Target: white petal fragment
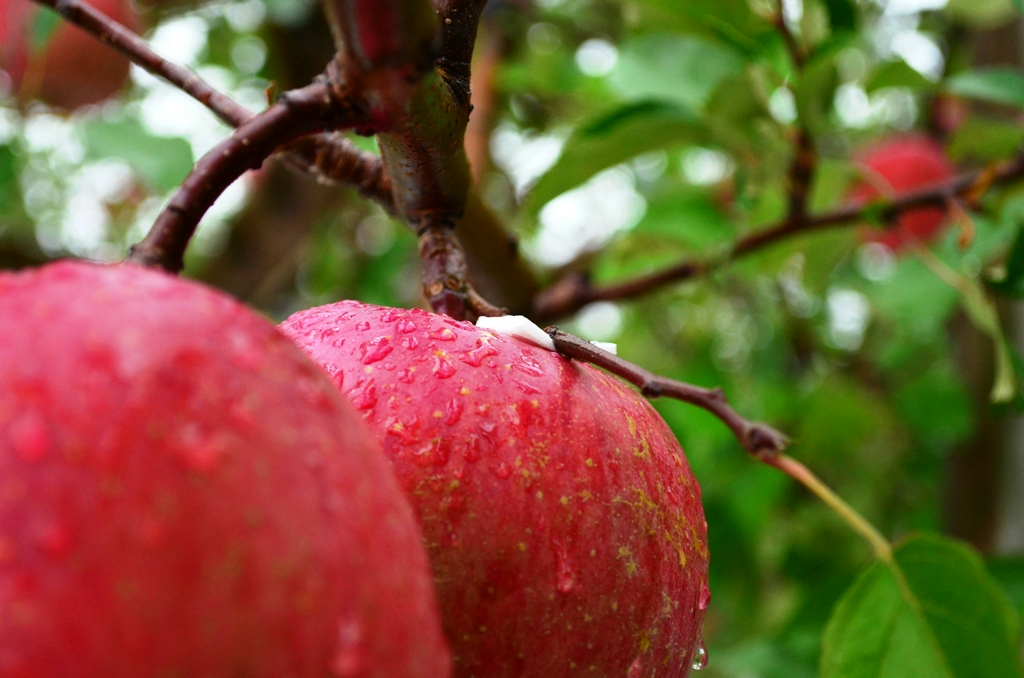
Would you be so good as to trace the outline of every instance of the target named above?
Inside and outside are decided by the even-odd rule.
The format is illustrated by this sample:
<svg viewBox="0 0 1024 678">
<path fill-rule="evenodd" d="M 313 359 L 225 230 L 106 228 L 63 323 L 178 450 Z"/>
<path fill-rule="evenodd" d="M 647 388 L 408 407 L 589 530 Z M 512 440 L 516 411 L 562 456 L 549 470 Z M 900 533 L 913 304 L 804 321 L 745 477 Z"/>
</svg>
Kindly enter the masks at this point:
<svg viewBox="0 0 1024 678">
<path fill-rule="evenodd" d="M 555 347 L 553 341 L 541 328 L 524 316 L 510 315 L 509 316 L 493 317 L 482 316 L 478 318 L 476 325 L 481 328 L 490 330 L 496 333 L 508 335 L 529 341 L 543 348 L 554 351 Z"/>
</svg>

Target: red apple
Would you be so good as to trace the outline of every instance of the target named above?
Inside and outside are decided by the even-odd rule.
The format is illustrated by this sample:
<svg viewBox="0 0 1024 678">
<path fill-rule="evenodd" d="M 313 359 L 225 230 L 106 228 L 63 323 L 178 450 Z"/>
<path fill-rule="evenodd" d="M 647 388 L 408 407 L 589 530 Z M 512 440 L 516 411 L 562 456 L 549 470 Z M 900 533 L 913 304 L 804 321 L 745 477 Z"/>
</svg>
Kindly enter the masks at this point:
<svg viewBox="0 0 1024 678">
<path fill-rule="evenodd" d="M 58 263 L 33 272 L 0 275 L 0 676 L 7 678 L 277 677 L 444 678 L 450 668 L 425 555 L 413 516 L 371 435 L 323 374 L 265 320 L 222 295 L 194 283 L 138 267 Z"/>
<path fill-rule="evenodd" d="M 452 646 L 456 677 L 568 676 L 685 677 L 699 652 L 701 626 L 708 600 L 706 528 L 698 485 L 676 440 L 653 408 L 630 387 L 601 371 L 517 339 L 498 335 L 440 315 L 343 302 L 294 314 L 281 328 L 322 366 L 375 431 L 421 522 L 439 594 L 445 631 Z"/>
<path fill-rule="evenodd" d="M 8 73 L 21 100 L 38 99 L 52 106 L 69 111 L 102 101 L 114 95 L 125 85 L 129 72 L 129 63 L 126 58 L 76 26 L 53 17 L 58 23 L 49 36 L 39 36 L 41 13 L 48 12 L 28 0 L 0 0 L 0 68 Z M 92 6 L 133 30 L 137 30 L 140 20 L 129 0 L 90 0 Z M 47 41 L 38 47 L 32 42 L 42 37 Z"/>
<path fill-rule="evenodd" d="M 906 136 L 890 139 L 864 152 L 859 157 L 863 179 L 850 191 L 850 198 L 855 201 L 864 202 L 878 198 L 880 194 L 891 199 L 953 178 L 954 170 L 940 145 L 931 139 L 918 136 Z M 863 233 L 865 240 L 882 243 L 894 250 L 899 250 L 914 241 L 926 242 L 936 238 L 947 220 L 946 211 L 939 207 L 923 207 L 903 212 L 898 218 L 897 225 L 889 230 L 865 229 Z"/>
</svg>

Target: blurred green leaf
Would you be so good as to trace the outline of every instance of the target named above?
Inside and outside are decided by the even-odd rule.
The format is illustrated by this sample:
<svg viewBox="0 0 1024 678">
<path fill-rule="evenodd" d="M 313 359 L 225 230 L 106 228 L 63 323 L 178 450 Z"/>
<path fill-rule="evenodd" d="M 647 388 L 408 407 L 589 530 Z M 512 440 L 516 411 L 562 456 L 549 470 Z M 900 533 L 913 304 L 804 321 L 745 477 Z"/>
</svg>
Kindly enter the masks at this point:
<svg viewBox="0 0 1024 678">
<path fill-rule="evenodd" d="M 627 4 L 627 10 L 637 17 L 637 25 L 650 30 L 673 30 L 704 36 L 746 52 L 757 52 L 765 35 L 774 36 L 774 30 L 767 22 L 752 11 L 751 3 L 746 0 L 719 0 L 712 3 L 705 0 L 630 0 Z"/>
<path fill-rule="evenodd" d="M 1024 75 L 1018 69 L 1011 67 L 990 67 L 963 72 L 951 77 L 946 84 L 948 91 L 969 98 L 1018 107 L 1024 107 Z"/>
<path fill-rule="evenodd" d="M 48 9 L 43 9 L 35 12 L 32 18 L 30 33 L 30 42 L 32 52 L 37 53 L 41 52 L 47 45 L 60 24 L 61 24 L 61 17 L 55 12 Z"/>
<path fill-rule="evenodd" d="M 921 90 L 935 87 L 935 85 L 924 76 L 901 59 L 885 62 L 873 71 L 865 84 L 865 90 L 869 93 L 885 88 L 898 87 L 914 90 Z"/>
<path fill-rule="evenodd" d="M 1024 618 L 1024 557 L 1018 556 L 998 556 L 989 560 L 988 568 L 993 577 L 1002 587 L 1016 610 L 1018 625 L 1018 634 L 1020 633 L 1019 624 Z"/>
<path fill-rule="evenodd" d="M 1019 298 L 1024 298 L 1024 228 L 1018 230 L 1017 236 L 1006 260 L 1005 269 L 1005 275 L 1001 281 L 989 283 L 991 287 L 1002 294 Z"/>
<path fill-rule="evenodd" d="M 1014 154 L 1024 142 L 1024 125 L 985 118 L 978 116 L 972 116 L 956 131 L 949 143 L 947 150 L 951 158 L 957 162 L 969 159 L 985 162 L 1006 158 Z"/>
<path fill-rule="evenodd" d="M 534 186 L 527 199 L 527 208 L 534 213 L 551 199 L 584 182 L 598 172 L 642 153 L 697 139 L 701 129 L 700 121 L 693 113 L 679 106 L 662 102 L 646 101 L 623 106 L 582 125 L 567 141 L 557 162 Z"/>
<path fill-rule="evenodd" d="M 978 554 L 964 544 L 936 536 L 918 536 L 907 541 L 894 551 L 892 561 L 879 561 L 868 568 L 840 600 L 824 634 L 821 664 L 821 678 L 1011 678 L 1023 676 L 1014 613 L 1001 589 L 986 570 Z"/>
<path fill-rule="evenodd" d="M 833 32 L 851 31 L 855 29 L 857 20 L 856 6 L 852 0 L 825 0 L 825 5 L 828 12 L 830 27 Z"/>
<path fill-rule="evenodd" d="M 742 56 L 733 49 L 694 36 L 663 34 L 653 34 L 632 39 L 622 45 L 616 67 L 608 77 L 609 86 L 624 99 L 637 100 L 653 99 L 674 102 L 694 110 L 701 108 L 723 78 L 740 73 L 744 64 Z"/>
<path fill-rule="evenodd" d="M 649 200 L 645 215 L 633 230 L 634 233 L 662 236 L 675 239 L 684 243 L 696 251 L 700 251 L 712 245 L 728 243 L 735 236 L 736 228 L 732 221 L 725 216 L 703 192 L 691 189 L 673 192 L 669 195 L 657 196 Z"/>
<path fill-rule="evenodd" d="M 1015 9 L 1014 3 L 1018 0 L 949 0 L 946 10 L 950 16 L 968 25 L 980 28 L 991 28 L 1001 25 L 1013 16 Z"/>
<path fill-rule="evenodd" d="M 109 122 L 102 119 L 95 119 L 86 124 L 84 130 L 88 157 L 93 159 L 108 158 L 119 158 L 127 162 L 158 191 L 165 192 L 177 187 L 193 168 L 194 160 L 190 144 L 185 139 L 159 137 L 151 134 L 135 119 L 127 117 L 117 122 Z"/>
</svg>

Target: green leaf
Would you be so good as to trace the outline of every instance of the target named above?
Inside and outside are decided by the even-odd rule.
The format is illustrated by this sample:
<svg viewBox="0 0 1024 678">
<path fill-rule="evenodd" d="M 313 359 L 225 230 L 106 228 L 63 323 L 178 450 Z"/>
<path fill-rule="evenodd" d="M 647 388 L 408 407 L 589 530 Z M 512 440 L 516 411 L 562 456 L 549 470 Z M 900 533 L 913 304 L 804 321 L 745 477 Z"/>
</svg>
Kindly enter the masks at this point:
<svg viewBox="0 0 1024 678">
<path fill-rule="evenodd" d="M 922 248 L 916 252 L 919 259 L 941 280 L 960 293 L 961 305 L 973 325 L 980 331 L 992 339 L 996 350 L 996 372 L 990 398 L 993 403 L 1003 403 L 1013 399 L 1017 388 L 1017 381 L 1010 350 L 1005 338 L 996 305 L 980 281 L 961 274 L 951 268 L 928 250 Z"/>
<path fill-rule="evenodd" d="M 577 186 L 599 172 L 642 153 L 697 139 L 701 128 L 698 118 L 692 113 L 678 106 L 661 102 L 646 101 L 623 106 L 583 125 L 568 139 L 557 162 L 538 182 L 528 196 L 527 208 L 534 213 L 550 200 L 564 192 Z"/>
<path fill-rule="evenodd" d="M 1002 294 L 1019 298 L 1024 298 L 1024 228 L 1020 228 L 1006 261 L 1005 270 L 1005 276 L 998 282 L 989 283 L 991 287 Z"/>
<path fill-rule="evenodd" d="M 960 73 L 949 79 L 946 86 L 950 92 L 966 97 L 1018 107 L 1024 107 L 1024 75 L 1018 69 L 1010 67 L 990 67 L 992 68 L 977 69 Z"/>
<path fill-rule="evenodd" d="M 1024 15 L 1024 0 L 1011 0 L 1011 3 L 1016 10 Z"/>
<path fill-rule="evenodd" d="M 1017 678 L 1023 675 L 1013 612 L 1003 592 L 985 569 L 977 553 L 963 544 L 935 536 L 918 536 L 907 541 L 894 551 L 892 561 L 879 561 L 868 568 L 840 600 L 824 633 L 821 663 L 821 678 Z"/>
<path fill-rule="evenodd" d="M 972 116 L 958 129 L 950 141 L 947 149 L 951 158 L 956 161 L 971 159 L 984 162 L 999 160 L 1012 156 L 1024 141 L 1024 126 L 1014 123 Z"/>
<path fill-rule="evenodd" d="M 826 8 L 828 12 L 830 27 L 833 32 L 851 31 L 856 29 L 857 16 L 855 3 L 851 0 L 824 0 Z"/>
<path fill-rule="evenodd" d="M 88 155 L 92 158 L 119 158 L 126 161 L 150 183 L 156 191 L 165 192 L 179 185 L 192 169 L 194 162 L 190 144 L 183 139 L 159 137 L 151 134 L 134 118 L 126 118 L 117 122 L 109 122 L 99 119 L 87 123 L 84 130 Z"/>
<path fill-rule="evenodd" d="M 31 49 L 33 53 L 38 53 L 44 50 L 61 22 L 60 16 L 53 11 L 45 10 L 36 12 L 32 19 L 30 31 L 30 39 Z"/>
<path fill-rule="evenodd" d="M 609 86 L 622 98 L 632 100 L 659 100 L 677 103 L 694 110 L 701 108 L 721 81 L 742 71 L 744 62 L 740 54 L 733 49 L 694 36 L 661 34 L 655 34 L 629 40 L 622 45 L 616 67 L 608 77 Z"/>
<path fill-rule="evenodd" d="M 865 84 L 865 90 L 869 93 L 885 88 L 898 87 L 916 90 L 930 89 L 936 85 L 901 59 L 899 60 L 886 62 L 876 68 Z"/>
</svg>

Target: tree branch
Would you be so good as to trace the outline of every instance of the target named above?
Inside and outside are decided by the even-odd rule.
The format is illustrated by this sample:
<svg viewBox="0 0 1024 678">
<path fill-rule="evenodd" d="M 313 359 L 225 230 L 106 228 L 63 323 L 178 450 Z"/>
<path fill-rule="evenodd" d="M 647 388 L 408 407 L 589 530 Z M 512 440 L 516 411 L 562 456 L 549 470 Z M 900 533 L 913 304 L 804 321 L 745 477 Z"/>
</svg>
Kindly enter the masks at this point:
<svg viewBox="0 0 1024 678">
<path fill-rule="evenodd" d="M 901 213 L 923 206 L 945 206 L 949 199 L 963 199 L 969 204 L 975 202 L 989 189 L 1024 177 L 1024 152 L 1010 161 L 974 172 L 964 173 L 948 181 L 891 199 L 849 205 L 834 211 L 797 220 L 788 217 L 774 225 L 740 238 L 726 254 L 704 259 L 694 258 L 633 279 L 604 286 L 594 286 L 583 276 L 576 274 L 561 279 L 537 295 L 534 302 L 534 317 L 546 321 L 566 316 L 595 301 L 612 301 L 633 298 L 656 290 L 666 285 L 704 275 L 738 258 L 794 236 L 864 221 L 869 215 L 878 214 L 884 223 L 891 224 Z"/>
<path fill-rule="evenodd" d="M 127 260 L 136 264 L 158 266 L 172 272 L 180 271 L 183 266 L 184 251 L 202 216 L 224 190 L 247 170 L 257 168 L 281 144 L 320 129 L 354 125 L 362 120 L 361 114 L 355 111 L 339 87 L 322 78 L 312 85 L 283 94 L 275 104 L 238 128 L 234 134 L 203 157 L 175 193 L 145 238 L 131 249 Z"/>
<path fill-rule="evenodd" d="M 788 441 L 785 436 L 766 424 L 746 420 L 733 409 L 720 388 L 708 389 L 659 376 L 602 349 L 585 340 L 562 331 L 555 327 L 547 327 L 546 331 L 553 341 L 558 352 L 569 357 L 594 364 L 622 378 L 640 389 L 641 394 L 649 398 L 667 397 L 686 402 L 706 410 L 722 421 L 734 434 L 742 446 L 752 455 L 760 459 L 776 456 L 786 448 Z"/>
<path fill-rule="evenodd" d="M 228 96 L 216 90 L 190 69 L 166 60 L 150 48 L 137 34 L 80 0 L 34 0 L 58 13 L 62 18 L 79 27 L 125 56 L 134 64 L 151 74 L 165 80 L 200 102 L 224 122 L 236 128 L 251 120 L 254 114 Z M 390 211 L 394 210 L 389 180 L 378 157 L 360 150 L 339 134 L 322 134 L 303 139 L 294 147 L 288 147 L 286 158 L 291 166 L 314 175 L 322 180 L 354 187 L 365 197 L 375 200 Z"/>
</svg>

